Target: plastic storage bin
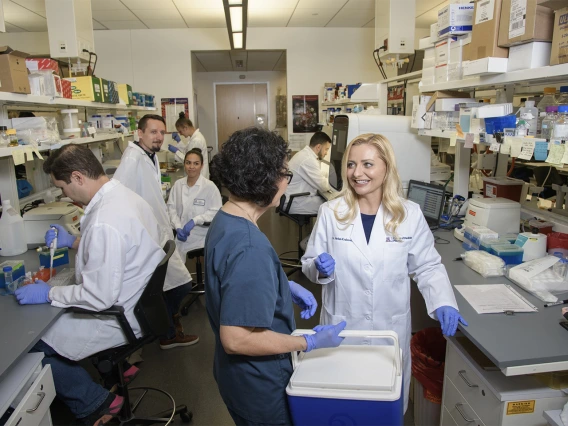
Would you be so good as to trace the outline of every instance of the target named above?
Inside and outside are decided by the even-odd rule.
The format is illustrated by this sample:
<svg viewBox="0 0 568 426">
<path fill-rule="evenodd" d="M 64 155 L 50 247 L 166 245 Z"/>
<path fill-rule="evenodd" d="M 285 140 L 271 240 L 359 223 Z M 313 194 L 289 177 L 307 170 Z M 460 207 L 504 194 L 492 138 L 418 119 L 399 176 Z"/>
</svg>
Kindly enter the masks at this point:
<svg viewBox="0 0 568 426">
<path fill-rule="evenodd" d="M 506 245 L 496 245 L 492 246 L 493 254 L 499 257 L 504 260 L 506 265 L 516 265 L 521 264 L 523 260 L 523 256 L 524 252 L 522 248 L 514 244 L 510 244 Z"/>
<path fill-rule="evenodd" d="M 360 331 L 350 330 L 341 332 L 340 336 L 367 339 L 383 338 L 392 340 L 395 345 L 352 345 L 344 343 L 336 348 L 316 350 L 308 353 L 302 352 L 299 357 L 296 352 L 292 352 L 294 371 L 286 390 L 293 424 L 297 426 L 345 424 L 356 425 L 402 425 L 404 404 L 402 372 L 402 354 L 399 346 L 397 333 L 390 331 Z M 293 335 L 313 334 L 313 330 L 296 330 Z"/>
<path fill-rule="evenodd" d="M 519 202 L 524 182 L 524 181 L 507 177 L 483 177 L 483 196 L 486 198 L 494 198 L 498 197 L 502 198 L 506 198 L 513 201 Z"/>
</svg>

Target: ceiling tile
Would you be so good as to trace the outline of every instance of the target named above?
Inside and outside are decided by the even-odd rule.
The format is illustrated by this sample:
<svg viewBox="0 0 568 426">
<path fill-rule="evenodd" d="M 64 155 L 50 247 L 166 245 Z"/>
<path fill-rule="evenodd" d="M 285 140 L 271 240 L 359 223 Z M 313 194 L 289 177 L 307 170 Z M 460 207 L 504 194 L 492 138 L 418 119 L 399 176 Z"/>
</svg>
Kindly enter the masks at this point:
<svg viewBox="0 0 568 426">
<path fill-rule="evenodd" d="M 229 51 L 229 53 L 232 65 L 232 71 L 241 72 L 247 71 L 251 71 L 252 70 L 248 68 L 248 52 L 246 51 Z M 242 67 L 237 67 L 236 61 L 242 61 Z"/>
<path fill-rule="evenodd" d="M 29 10 L 39 14 L 45 17 L 45 1 L 43 0 L 12 0 L 13 2 Z"/>
<path fill-rule="evenodd" d="M 175 9 L 176 7 L 172 0 L 121 0 L 124 5 L 128 8 L 132 10 L 141 9 L 164 9 L 168 8 L 171 9 Z"/>
<path fill-rule="evenodd" d="M 155 20 L 164 20 L 177 19 L 182 20 L 180 13 L 175 9 L 154 10 L 152 9 L 138 9 L 133 11 L 137 17 L 142 20 L 146 20 L 150 19 Z"/>
<path fill-rule="evenodd" d="M 375 0 L 349 0 L 347 4 L 344 7 L 344 9 L 375 9 Z M 417 3 L 421 3 L 425 0 L 417 0 Z"/>
<path fill-rule="evenodd" d="M 91 7 L 92 11 L 107 10 L 124 10 L 128 9 L 118 0 L 91 0 Z"/>
<path fill-rule="evenodd" d="M 9 23 L 10 22 L 5 22 L 6 32 L 12 33 L 15 32 L 26 32 L 26 30 L 24 29 Z"/>
<path fill-rule="evenodd" d="M 290 27 L 324 27 L 331 19 L 338 10 L 326 8 L 322 9 L 312 9 L 304 8 L 302 9 L 296 9 L 288 25 Z"/>
<path fill-rule="evenodd" d="M 102 21 L 102 24 L 106 26 L 110 30 L 116 30 L 137 29 L 147 29 L 147 26 L 140 21 L 133 21 L 129 20 L 127 21 Z"/>
<path fill-rule="evenodd" d="M 437 21 L 437 14 L 426 13 L 416 18 L 416 27 L 419 28 L 430 28 L 431 24 L 436 23 Z"/>
<path fill-rule="evenodd" d="M 374 16 L 374 10 L 356 9 L 343 9 L 326 25 L 329 27 L 362 27 L 370 21 L 370 17 Z"/>
<path fill-rule="evenodd" d="M 93 20 L 93 30 L 106 30 L 107 28 L 103 25 L 97 21 L 95 20 Z"/>
<path fill-rule="evenodd" d="M 347 2 L 347 0 L 300 0 L 297 5 L 297 9 L 317 9 L 328 8 L 338 10 L 344 6 Z"/>
<path fill-rule="evenodd" d="M 260 71 L 273 70 L 276 65 L 282 54 L 282 51 L 249 51 L 248 56 L 247 71 Z"/>
<path fill-rule="evenodd" d="M 178 19 L 156 20 L 142 20 L 150 29 L 158 29 L 181 28 L 187 28 L 184 20 L 180 18 Z"/>
<path fill-rule="evenodd" d="M 281 55 L 278 61 L 273 70 L 274 71 L 286 71 L 286 52 L 284 51 Z"/>
<path fill-rule="evenodd" d="M 200 0 L 174 0 L 175 5 L 180 9 L 195 8 L 212 8 L 223 9 L 223 4 L 222 0 L 206 0 L 208 1 Z M 250 1 L 249 4 L 250 6 Z"/>
<path fill-rule="evenodd" d="M 375 26 L 375 19 L 373 19 L 368 22 L 368 23 L 363 26 L 366 28 L 374 28 Z"/>
<path fill-rule="evenodd" d="M 214 72 L 233 71 L 231 59 L 229 51 L 216 51 L 214 52 L 195 52 L 195 54 L 199 60 L 208 72 Z"/>
<path fill-rule="evenodd" d="M 281 8 L 285 9 L 292 8 L 296 8 L 297 4 L 298 4 L 299 0 L 248 0 L 248 10 L 257 9 L 264 9 Z"/>
<path fill-rule="evenodd" d="M 215 9 L 181 9 L 179 10 L 188 27 L 191 28 L 226 28 L 226 23 L 224 11 L 223 9 Z"/>
<path fill-rule="evenodd" d="M 135 21 L 139 19 L 130 11 L 128 10 L 109 10 L 105 11 L 92 11 L 92 17 L 97 20 L 102 22 L 105 21 L 125 21 L 130 20 Z"/>
<path fill-rule="evenodd" d="M 248 9 L 248 27 L 286 27 L 294 10 L 293 8 L 286 9 L 282 9 L 279 8 L 275 9 Z"/>
<path fill-rule="evenodd" d="M 197 72 L 207 72 L 207 71 L 201 63 L 196 58 L 192 59 L 194 60 L 196 64 L 196 68 Z"/>
</svg>

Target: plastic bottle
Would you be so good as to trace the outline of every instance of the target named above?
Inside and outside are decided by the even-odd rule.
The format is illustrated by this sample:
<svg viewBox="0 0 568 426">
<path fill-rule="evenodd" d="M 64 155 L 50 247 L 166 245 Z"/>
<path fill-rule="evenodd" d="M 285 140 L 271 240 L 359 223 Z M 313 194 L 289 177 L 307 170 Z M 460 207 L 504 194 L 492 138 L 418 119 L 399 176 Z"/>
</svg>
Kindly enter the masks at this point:
<svg viewBox="0 0 568 426">
<path fill-rule="evenodd" d="M 539 116 L 538 109 L 534 106 L 536 102 L 532 101 L 526 100 L 524 106 L 520 108 L 520 118 L 524 120 L 527 126 L 527 136 L 536 136 L 537 130 L 537 121 Z"/>
<path fill-rule="evenodd" d="M 552 138 L 556 140 L 568 140 L 568 105 L 559 105 L 558 108 L 558 114 L 557 118 L 554 123 L 553 129 Z"/>
<path fill-rule="evenodd" d="M 557 117 L 558 106 L 547 106 L 546 109 L 546 117 L 542 120 L 541 133 L 541 137 L 549 140 L 552 136 L 553 127 Z"/>
<path fill-rule="evenodd" d="M 9 143 L 9 139 L 7 133 L 6 135 L 7 127 L 5 126 L 0 126 L 0 147 L 7 147 Z"/>
<path fill-rule="evenodd" d="M 51 189 L 47 189 L 44 197 L 44 201 L 46 204 L 50 203 L 55 202 L 55 196 L 52 194 Z"/>
<path fill-rule="evenodd" d="M 7 129 L 6 133 L 8 137 L 9 141 L 9 142 L 8 146 L 12 147 L 16 147 L 20 144 L 18 144 L 18 140 L 15 129 Z"/>
<path fill-rule="evenodd" d="M 27 252 L 27 245 L 25 233 L 24 221 L 20 215 L 11 205 L 10 200 L 2 200 L 2 215 L 0 218 L 0 256 L 15 256 Z"/>
<path fill-rule="evenodd" d="M 13 286 L 13 277 L 12 272 L 13 274 L 12 267 L 10 266 L 4 266 L 3 269 L 4 278 L 5 282 L 5 286 L 2 290 L 2 295 L 8 295 L 13 294 L 14 291 Z"/>
<path fill-rule="evenodd" d="M 527 136 L 528 128 L 528 126 L 525 120 L 523 119 L 519 119 L 516 128 L 515 136 Z"/>
<path fill-rule="evenodd" d="M 546 115 L 546 106 L 552 106 L 556 105 L 556 101 L 555 97 L 556 89 L 553 87 L 546 87 L 543 89 L 544 95 L 537 105 L 537 107 L 539 114 L 539 118 L 537 122 L 537 134 L 540 135 L 541 129 L 542 121 Z"/>
</svg>

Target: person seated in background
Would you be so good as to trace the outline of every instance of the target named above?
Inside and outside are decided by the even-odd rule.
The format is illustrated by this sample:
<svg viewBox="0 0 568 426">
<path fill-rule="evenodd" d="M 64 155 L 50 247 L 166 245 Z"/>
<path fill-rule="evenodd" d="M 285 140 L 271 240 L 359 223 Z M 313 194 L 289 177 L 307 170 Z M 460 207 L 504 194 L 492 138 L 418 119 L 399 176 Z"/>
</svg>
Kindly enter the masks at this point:
<svg viewBox="0 0 568 426">
<path fill-rule="evenodd" d="M 184 162 L 185 153 L 195 148 L 199 148 L 201 150 L 203 157 L 203 166 L 201 173 L 205 178 L 209 179 L 209 161 L 206 141 L 202 133 L 194 127 L 192 121 L 186 117 L 184 112 L 180 112 L 179 117 L 175 124 L 177 132 L 172 133 L 172 137 L 178 144 L 178 146 L 171 144 L 168 145 L 168 150 L 175 154 L 176 160 L 180 162 Z M 181 141 L 180 134 L 185 137 L 190 138 L 186 146 L 180 145 Z"/>
<path fill-rule="evenodd" d="M 185 258 L 187 252 L 204 247 L 205 239 L 209 227 L 203 224 L 210 223 L 222 205 L 220 192 L 214 183 L 200 174 L 203 167 L 203 156 L 199 148 L 195 148 L 185 153 L 184 168 L 187 176 L 176 181 L 171 189 L 167 204 L 168 212 L 172 227 L 177 231 L 176 245 L 181 257 Z"/>
<path fill-rule="evenodd" d="M 76 285 L 53 287 L 42 281 L 19 288 L 14 294 L 21 305 L 47 303 L 60 308 L 78 307 L 95 312 L 103 311 L 115 305 L 122 306 L 128 321 L 137 337 L 141 337 L 142 331 L 133 310 L 154 271 L 165 255 L 160 243 L 162 234 L 150 206 L 138 195 L 115 180 L 109 180 L 96 156 L 86 147 L 70 144 L 51 153 L 43 165 L 44 172 L 50 175 L 55 186 L 74 201 L 86 206 L 81 221 L 81 237 L 75 237 L 66 232 L 64 228 L 57 226 L 57 246 L 76 249 Z M 76 362 L 101 351 L 128 343 L 116 319 L 66 312 L 47 331 L 30 352 L 44 352 L 43 364 L 51 366 L 57 395 L 70 409 L 77 418 L 90 425 L 102 425 L 118 414 L 125 399 L 112 393 L 93 381 L 90 375 Z M 56 234 L 51 228 L 46 235 L 46 243 L 50 245 Z M 125 380 L 131 379 L 131 369 L 124 372 Z"/>
<path fill-rule="evenodd" d="M 319 207 L 325 200 L 317 194 L 317 191 L 326 192 L 330 190 L 327 176 L 321 171 L 320 166 L 321 162 L 327 154 L 331 146 L 331 140 L 327 134 L 321 131 L 315 133 L 310 140 L 310 144 L 294 155 L 289 162 L 289 169 L 294 173 L 294 178 L 288 187 L 285 193 L 287 201 L 292 194 L 309 192 L 310 195 L 295 198 L 289 212 L 292 214 L 317 214 Z"/>
</svg>

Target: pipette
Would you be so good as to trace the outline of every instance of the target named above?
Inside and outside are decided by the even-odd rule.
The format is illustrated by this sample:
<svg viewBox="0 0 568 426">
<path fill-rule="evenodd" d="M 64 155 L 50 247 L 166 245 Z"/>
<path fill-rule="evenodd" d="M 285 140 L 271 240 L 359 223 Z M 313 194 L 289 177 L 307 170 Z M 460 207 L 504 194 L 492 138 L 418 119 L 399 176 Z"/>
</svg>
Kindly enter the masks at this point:
<svg viewBox="0 0 568 426">
<path fill-rule="evenodd" d="M 55 237 L 52 242 L 50 246 L 50 269 L 49 274 L 51 280 L 52 271 L 53 267 L 53 263 L 56 247 L 57 249 L 57 229 L 54 227 L 50 228 L 53 229 L 55 233 Z"/>
</svg>

